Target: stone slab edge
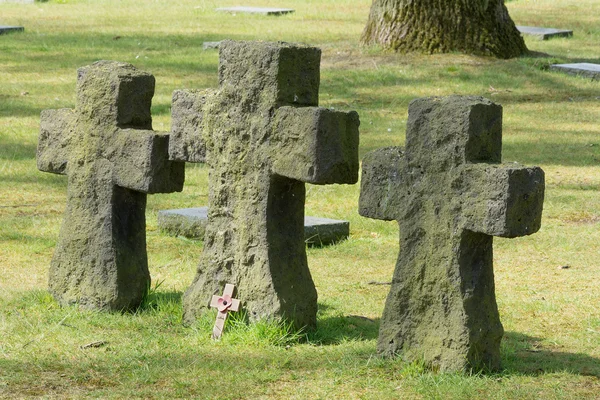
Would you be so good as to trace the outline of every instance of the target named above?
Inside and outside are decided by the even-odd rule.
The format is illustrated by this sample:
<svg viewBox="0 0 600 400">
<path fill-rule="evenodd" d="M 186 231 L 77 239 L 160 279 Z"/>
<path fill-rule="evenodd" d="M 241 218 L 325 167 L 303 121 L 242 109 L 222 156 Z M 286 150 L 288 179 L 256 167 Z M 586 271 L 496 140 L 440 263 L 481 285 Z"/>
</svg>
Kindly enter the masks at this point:
<svg viewBox="0 0 600 400">
<path fill-rule="evenodd" d="M 22 32 L 24 31 L 24 27 L 20 26 L 0 26 L 0 35 L 3 34 L 13 32 Z"/>
<path fill-rule="evenodd" d="M 208 211 L 208 207 L 199 207 L 197 208 L 191 208 L 159 211 L 158 216 L 158 225 L 161 231 L 174 236 L 182 236 L 195 239 L 202 239 L 207 220 Z M 307 244 L 315 246 L 333 244 L 349 237 L 349 222 L 345 221 L 316 217 L 306 216 L 304 224 L 305 226 L 305 240 Z"/>
<path fill-rule="evenodd" d="M 552 28 L 536 27 L 526 26 L 517 26 L 517 28 L 520 32 L 522 34 L 536 37 L 542 40 L 547 40 L 554 37 L 569 37 L 573 36 L 573 31 L 569 30 Z"/>
<path fill-rule="evenodd" d="M 208 42 L 203 42 L 203 50 L 218 49 L 219 49 L 221 42 L 222 41 L 206 41 Z"/>
<path fill-rule="evenodd" d="M 574 64 L 554 64 L 550 66 L 550 70 L 563 72 L 567 73 L 571 75 L 582 76 L 592 78 L 592 80 L 600 80 L 600 64 L 584 63 L 576 63 Z"/>
<path fill-rule="evenodd" d="M 218 8 L 215 10 L 220 12 L 239 13 L 245 13 L 254 14 L 271 15 L 277 16 L 281 15 L 295 12 L 295 9 L 281 8 L 273 8 L 251 7 L 246 7 L 240 6 L 238 7 L 232 7 Z"/>
</svg>

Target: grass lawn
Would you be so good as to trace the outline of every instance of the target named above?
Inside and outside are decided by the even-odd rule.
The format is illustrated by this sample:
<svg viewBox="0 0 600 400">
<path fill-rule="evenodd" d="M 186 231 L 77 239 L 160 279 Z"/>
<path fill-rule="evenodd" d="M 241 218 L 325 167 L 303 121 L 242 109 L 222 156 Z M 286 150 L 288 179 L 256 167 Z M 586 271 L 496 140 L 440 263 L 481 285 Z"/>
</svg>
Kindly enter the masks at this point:
<svg viewBox="0 0 600 400">
<path fill-rule="evenodd" d="M 241 4 L 236 0 L 55 0 L 32 4 L 0 4 L 0 25 L 25 25 L 25 32 L 0 36 L 0 398 L 306 398 L 497 399 L 600 399 L 600 82 L 547 71 L 550 62 L 600 62 L 600 3 L 596 0 L 517 0 L 506 3 L 516 24 L 573 29 L 574 37 L 544 41 L 525 39 L 534 55 L 508 61 L 460 54 L 431 55 L 385 53 L 357 44 L 369 10 L 370 0 L 251 0 L 244 4 L 295 8 L 296 13 L 280 17 L 221 14 L 214 8 Z M 66 177 L 37 172 L 35 157 L 41 109 L 75 107 L 76 69 L 100 59 L 125 61 L 153 74 L 157 81 L 152 110 L 155 130 L 169 131 L 171 95 L 174 89 L 217 87 L 218 51 L 202 49 L 202 42 L 225 39 L 301 41 L 322 48 L 320 106 L 359 111 L 361 121 L 360 155 L 379 147 L 404 144 L 408 102 L 422 96 L 465 94 L 482 95 L 504 105 L 504 161 L 538 165 L 546 171 L 546 195 L 542 230 L 527 238 L 494 240 L 496 293 L 505 335 L 502 344 L 503 372 L 491 375 L 435 374 L 418 365 L 378 358 L 375 351 L 379 319 L 389 287 L 368 282 L 390 280 L 398 250 L 398 224 L 361 218 L 357 212 L 359 186 L 307 186 L 306 214 L 351 221 L 351 239 L 335 246 L 308 250 L 308 261 L 319 295 L 318 329 L 299 339 L 281 326 L 263 323 L 248 326 L 233 318 L 221 342 L 210 341 L 212 314 L 188 328 L 181 325 L 181 294 L 192 281 L 203 242 L 165 236 L 157 230 L 156 217 L 160 209 L 198 206 L 207 204 L 207 168 L 188 163 L 183 193 L 148 196 L 147 239 L 153 287 L 143 307 L 131 314 L 101 313 L 58 307 L 46 291 L 48 268 L 56 243 L 66 199 Z"/>
</svg>

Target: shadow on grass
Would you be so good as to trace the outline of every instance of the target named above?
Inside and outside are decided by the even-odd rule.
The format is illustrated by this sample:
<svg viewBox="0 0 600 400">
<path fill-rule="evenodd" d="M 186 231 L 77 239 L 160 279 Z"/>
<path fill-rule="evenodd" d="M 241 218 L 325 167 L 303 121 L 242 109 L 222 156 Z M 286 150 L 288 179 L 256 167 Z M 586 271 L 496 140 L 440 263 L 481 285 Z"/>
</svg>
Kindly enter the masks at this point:
<svg viewBox="0 0 600 400">
<path fill-rule="evenodd" d="M 71 33 L 29 33 L 6 43 L 6 55 L 13 55 L 11 64 L 4 67 L 7 72 L 20 72 L 19 61 L 31 63 L 30 73 L 48 73 L 46 71 L 76 68 L 103 59 L 131 62 L 187 73 L 209 72 L 216 73 L 216 62 L 204 60 L 201 56 L 204 41 L 219 41 L 224 39 L 239 40 L 243 39 L 242 35 L 230 34 L 225 35 L 197 34 L 166 34 L 161 32 L 142 34 L 135 33 L 120 35 L 116 32 L 109 33 L 89 32 L 75 32 Z M 206 51 L 206 55 L 219 53 Z M 27 48 L 29 52 L 23 52 L 22 48 Z M 39 45 L 32 45 L 32 41 Z M 68 51 L 64 50 L 68 45 Z"/>
<path fill-rule="evenodd" d="M 292 356 L 280 347 L 267 347 L 257 350 L 252 346 L 214 346 L 207 343 L 194 346 L 189 345 L 189 335 L 178 328 L 179 324 L 173 319 L 173 323 L 154 327 L 143 332 L 140 324 L 145 320 L 126 319 L 113 321 L 108 325 L 114 328 L 120 326 L 123 331 L 128 331 L 135 327 L 139 335 L 148 335 L 140 343 L 141 337 L 133 342 L 114 340 L 105 347 L 84 350 L 95 353 L 95 357 L 84 357 L 73 363 L 64 362 L 65 358 L 57 359 L 54 353 L 46 352 L 34 361 L 26 358 L 20 359 L 0 358 L 0 368 L 12 373 L 5 375 L 4 386 L 0 385 L 0 398 L 3 389 L 24 390 L 21 384 L 22 379 L 28 379 L 27 370 L 38 371 L 38 378 L 47 378 L 47 382 L 57 379 L 62 382 L 67 370 L 70 376 L 85 376 L 92 369 L 109 382 L 123 371 L 133 380 L 159 382 L 167 371 L 202 376 L 210 371 L 242 371 L 247 375 L 267 369 L 274 371 L 323 371 L 323 358 L 315 357 L 313 352 L 301 357 L 299 353 Z M 562 352 L 543 347 L 542 339 L 516 332 L 506 332 L 502 347 L 502 358 L 504 369 L 500 375 L 509 376 L 541 376 L 546 374 L 561 373 L 600 378 L 600 359 L 585 354 Z M 327 316 L 319 319 L 317 330 L 309 335 L 310 341 L 321 340 L 314 344 L 333 345 L 349 340 L 370 340 L 376 338 L 379 321 L 357 316 Z M 42 315 L 53 324 L 60 320 L 54 329 L 61 335 L 74 328 L 67 324 L 61 325 L 65 315 L 45 290 L 29 291 L 8 303 L 0 302 L 6 315 L 12 315 L 10 309 L 21 310 L 18 315 Z M 165 306 L 180 309 L 182 293 L 177 291 L 151 292 L 144 309 L 151 311 L 158 309 L 162 320 L 175 313 Z M 105 323 L 113 318 L 109 313 L 99 313 L 90 320 L 81 317 L 77 326 L 83 333 L 82 342 L 89 332 L 95 332 L 98 323 Z M 340 360 L 357 357 L 364 361 L 374 354 L 374 348 L 356 348 L 350 347 L 339 353 L 331 353 L 330 357 Z M 320 305 L 320 311 L 335 312 L 331 307 Z M 390 368 L 394 368 L 395 359 L 385 363 Z M 218 381 L 223 374 L 215 373 L 213 378 Z M 168 335 L 169 341 L 163 341 L 163 335 Z M 259 376 L 248 376 L 250 382 Z M 57 375 L 45 373 L 56 370 Z M 374 368 L 374 373 L 382 369 Z M 30 384 L 36 385 L 33 378 Z"/>
<path fill-rule="evenodd" d="M 150 289 L 148 293 L 143 300 L 142 303 L 135 312 L 141 312 L 159 310 L 164 309 L 166 306 L 170 309 L 182 309 L 182 300 L 183 292 L 177 291 L 160 292 L 155 289 Z M 156 285 L 159 286 L 160 282 Z"/>
<path fill-rule="evenodd" d="M 581 353 L 572 353 L 556 351 L 545 348 L 539 344 L 542 339 L 515 332 L 506 332 L 503 341 L 503 355 L 502 359 L 505 374 L 512 374 L 516 373 L 526 375 L 537 376 L 548 373 L 566 372 L 579 375 L 600 378 L 600 359 Z"/>
<path fill-rule="evenodd" d="M 282 350 L 255 351 L 248 349 L 207 346 L 191 348 L 178 347 L 170 343 L 148 348 L 140 347 L 136 349 L 134 344 L 109 344 L 103 347 L 81 350 L 85 357 L 75 355 L 73 362 L 50 353 L 34 358 L 8 359 L 0 358 L 0 369 L 5 373 L 0 386 L 0 397 L 18 398 L 43 396 L 62 398 L 96 396 L 121 398 L 131 396 L 145 398 L 223 398 L 223 381 L 227 378 L 227 398 L 254 398 L 257 393 L 280 381 L 284 382 L 295 374 L 330 373 L 340 374 L 339 368 L 346 359 L 336 355 L 326 361 L 320 356 L 299 357 Z M 342 370 L 345 375 L 350 375 L 354 369 Z M 349 354 L 353 356 L 362 356 L 361 352 Z"/>
<path fill-rule="evenodd" d="M 37 143 L 22 143 L 17 140 L 10 138 L 5 135 L 1 135 L 0 138 L 2 141 L 2 146 L 0 149 L 0 160 L 14 161 L 25 160 L 35 160 L 36 156 L 37 147 Z"/>
<path fill-rule="evenodd" d="M 588 142 L 578 143 L 569 142 L 569 138 L 575 139 L 578 135 L 575 133 L 567 133 L 561 137 L 561 132 L 556 130 L 545 130 L 540 134 L 548 136 L 554 136 L 556 140 L 541 139 L 537 141 L 528 142 L 524 141 L 514 142 L 505 141 L 503 145 L 503 162 L 511 162 L 515 161 L 522 164 L 533 165 L 541 164 L 548 165 L 555 165 L 577 167 L 596 166 L 600 166 L 600 142 L 590 133 Z"/>
<path fill-rule="evenodd" d="M 182 88 L 186 79 L 194 80 L 199 76 L 208 77 L 216 83 L 218 68 L 218 51 L 202 51 L 204 41 L 219 41 L 225 39 L 240 40 L 241 36 L 234 34 L 220 35 L 176 34 L 153 33 L 143 34 L 128 34 L 88 32 L 64 33 L 61 34 L 28 32 L 3 43 L 4 50 L 0 57 L 0 63 L 3 63 L 3 71 L 13 74 L 23 73 L 23 65 L 27 65 L 27 75 L 49 76 L 48 71 L 57 76 L 66 73 L 73 81 L 52 84 L 52 86 L 69 85 L 75 90 L 76 69 L 103 59 L 131 63 L 141 70 L 152 73 L 157 78 L 157 86 L 163 87 L 165 78 L 170 79 L 171 75 L 183 76 L 184 82 L 176 84 L 176 88 Z M 50 107 L 32 104 L 30 98 L 17 95 L 10 96 L 2 94 L 0 98 L 0 117 L 27 117 L 38 116 L 43 109 L 60 107 Z M 170 114 L 171 103 L 158 103 L 155 99 L 152 110 L 154 116 Z M 45 86 L 25 79 L 22 85 Z M 73 106 L 65 102 L 64 107 Z"/>
<path fill-rule="evenodd" d="M 568 57 L 558 57 L 547 53 L 535 51 L 530 51 L 528 55 L 521 58 L 523 60 L 540 60 L 541 62 L 535 64 L 544 70 L 549 68 L 549 64 L 560 63 L 587 63 L 600 64 L 600 57 L 592 58 Z"/>
<path fill-rule="evenodd" d="M 380 147 L 396 145 L 403 141 L 405 123 L 398 120 L 406 118 L 406 111 L 410 102 L 416 98 L 436 94 L 430 90 L 436 86 L 438 81 L 451 82 L 456 84 L 452 94 L 469 95 L 481 95 L 504 106 L 520 106 L 524 104 L 547 105 L 554 106 L 564 104 L 566 109 L 579 101 L 595 102 L 598 98 L 597 88 L 580 88 L 572 84 L 573 80 L 558 72 L 548 70 L 551 63 L 596 62 L 600 61 L 595 59 L 575 59 L 561 58 L 546 54 L 534 54 L 510 61 L 491 61 L 487 58 L 484 66 L 479 66 L 475 63 L 462 65 L 460 61 L 453 62 L 451 56 L 444 65 L 436 65 L 434 58 L 430 59 L 425 56 L 421 59 L 421 73 L 411 72 L 412 63 L 404 65 L 384 64 L 376 70 L 366 67 L 355 69 L 326 68 L 322 71 L 321 88 L 322 99 L 327 105 L 342 109 L 356 109 L 362 117 L 360 155 Z M 395 121 L 403 126 L 399 130 L 394 128 L 393 132 L 401 132 L 400 135 L 381 133 L 382 120 L 386 125 Z M 577 154 L 568 154 L 564 151 L 566 165 L 570 165 L 579 158 Z M 522 90 L 521 88 L 530 86 L 535 90 Z M 408 91 L 404 88 L 409 85 L 415 89 Z M 328 103 L 328 95 L 333 96 Z M 368 126 L 375 121 L 374 127 Z M 557 160 L 561 166 L 563 160 Z"/>
<path fill-rule="evenodd" d="M 357 315 L 337 315 L 331 316 L 318 317 L 317 328 L 306 333 L 306 337 L 309 342 L 318 345 L 335 345 L 346 341 L 367 340 L 377 339 L 379 326 L 379 319 L 372 319 Z M 182 299 L 183 293 L 178 291 L 159 292 L 152 288 L 138 309 L 133 312 L 137 313 L 152 312 L 156 311 L 181 313 L 182 308 Z M 319 304 L 319 313 L 331 311 L 331 307 L 323 304 Z"/>
<path fill-rule="evenodd" d="M 307 337 L 310 342 L 321 345 L 333 345 L 352 340 L 372 340 L 377 338 L 379 327 L 379 319 L 372 319 L 357 315 L 341 315 L 332 315 L 318 316 L 316 329 L 307 333 Z M 338 314 L 330 306 L 319 303 L 319 314 L 328 314 L 332 312 Z"/>
<path fill-rule="evenodd" d="M 581 167 L 600 166 L 600 141 L 594 137 L 592 133 L 586 134 L 590 140 L 577 143 L 575 142 L 569 142 L 569 138 L 577 139 L 580 135 L 575 132 L 562 132 L 558 130 L 547 129 L 531 131 L 546 137 L 535 141 L 504 141 L 502 148 L 502 154 L 503 162 L 516 162 L 526 165 L 549 165 L 575 167 Z M 546 139 L 552 136 L 556 139 L 553 140 Z"/>
<path fill-rule="evenodd" d="M 4 95 L 0 97 L 0 99 L 4 104 L 0 105 L 0 117 L 24 117 L 39 116 L 41 112 L 42 108 L 35 106 L 30 104 L 27 99 L 21 97 Z"/>
</svg>

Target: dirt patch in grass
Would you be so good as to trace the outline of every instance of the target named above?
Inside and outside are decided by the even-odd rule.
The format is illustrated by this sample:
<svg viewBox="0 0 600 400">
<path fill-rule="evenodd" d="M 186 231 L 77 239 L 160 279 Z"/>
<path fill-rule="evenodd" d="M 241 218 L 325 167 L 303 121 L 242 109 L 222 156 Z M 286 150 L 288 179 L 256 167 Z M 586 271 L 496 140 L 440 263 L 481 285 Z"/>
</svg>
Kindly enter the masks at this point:
<svg viewBox="0 0 600 400">
<path fill-rule="evenodd" d="M 567 215 L 560 219 L 568 224 L 577 225 L 591 225 L 595 224 L 600 223 L 600 215 L 593 214 L 584 212 L 580 213 Z"/>
</svg>

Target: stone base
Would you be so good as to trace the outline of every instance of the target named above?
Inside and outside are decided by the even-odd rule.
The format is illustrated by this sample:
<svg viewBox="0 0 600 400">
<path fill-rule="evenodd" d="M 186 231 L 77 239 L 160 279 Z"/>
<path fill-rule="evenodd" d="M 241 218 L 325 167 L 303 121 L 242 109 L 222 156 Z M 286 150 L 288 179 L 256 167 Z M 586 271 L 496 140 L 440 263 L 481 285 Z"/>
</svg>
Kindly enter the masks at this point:
<svg viewBox="0 0 600 400">
<path fill-rule="evenodd" d="M 22 32 L 24 31 L 24 27 L 18 26 L 0 26 L 0 35 L 3 34 L 11 32 Z"/>
<path fill-rule="evenodd" d="M 521 34 L 537 37 L 540 40 L 547 40 L 554 37 L 570 37 L 573 35 L 573 31 L 569 30 L 550 28 L 539 27 L 523 26 L 517 26 L 517 28 Z"/>
<path fill-rule="evenodd" d="M 226 12 L 233 13 L 246 13 L 255 14 L 270 15 L 277 16 L 294 12 L 294 9 L 282 8 L 272 8 L 254 7 L 239 6 L 235 7 L 217 8 L 216 11 Z"/>
<path fill-rule="evenodd" d="M 167 234 L 174 236 L 182 236 L 195 239 L 203 239 L 207 221 L 208 207 L 199 207 L 197 208 L 191 208 L 159 211 L 158 216 L 158 225 L 161 230 Z M 349 222 L 323 218 L 305 216 L 305 242 L 310 246 L 319 246 L 332 244 L 345 239 L 349 236 Z"/>
<path fill-rule="evenodd" d="M 592 78 L 592 80 L 600 80 L 600 64 L 584 63 L 576 63 L 572 64 L 555 64 L 550 66 L 550 70 L 561 71 L 573 75 L 583 76 Z"/>
</svg>

